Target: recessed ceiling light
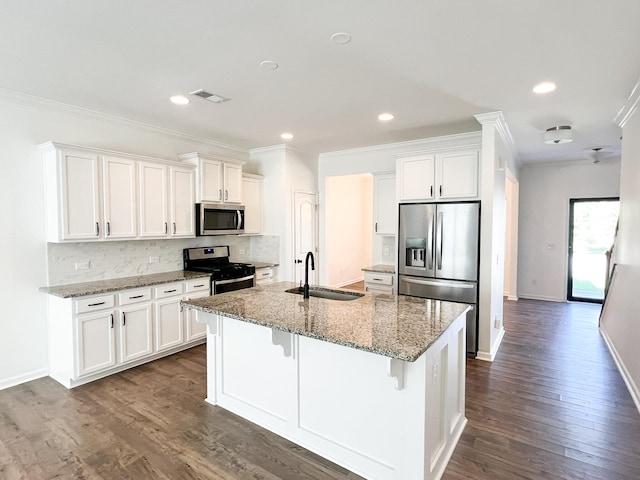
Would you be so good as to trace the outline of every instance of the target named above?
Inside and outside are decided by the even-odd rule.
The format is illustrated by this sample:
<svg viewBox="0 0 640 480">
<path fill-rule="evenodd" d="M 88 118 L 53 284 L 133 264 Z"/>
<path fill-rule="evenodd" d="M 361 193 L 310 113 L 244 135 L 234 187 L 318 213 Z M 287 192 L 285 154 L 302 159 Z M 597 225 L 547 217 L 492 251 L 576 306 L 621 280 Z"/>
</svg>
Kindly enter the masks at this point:
<svg viewBox="0 0 640 480">
<path fill-rule="evenodd" d="M 557 88 L 556 87 L 555 83 L 551 82 L 543 82 L 538 84 L 533 88 L 533 92 L 537 94 L 542 94 L 549 93 L 555 90 Z"/>
<path fill-rule="evenodd" d="M 180 105 L 185 105 L 190 103 L 190 100 L 186 97 L 182 95 L 175 95 L 171 97 L 170 96 L 170 101 L 175 104 Z"/>
<path fill-rule="evenodd" d="M 343 45 L 348 44 L 351 40 L 351 35 L 345 32 L 338 32 L 336 33 L 335 33 L 330 37 L 333 42 L 339 45 Z"/>
<path fill-rule="evenodd" d="M 379 115 L 378 116 L 378 120 L 385 122 L 394 119 L 394 115 L 393 115 L 389 113 L 383 113 Z"/>
<path fill-rule="evenodd" d="M 290 133 L 286 132 L 281 134 L 281 138 L 285 140 L 290 140 L 294 138 L 294 135 Z"/>
<path fill-rule="evenodd" d="M 274 70 L 278 68 L 279 68 L 279 66 L 277 62 L 270 60 L 265 60 L 260 63 L 260 67 L 266 70 Z"/>
</svg>

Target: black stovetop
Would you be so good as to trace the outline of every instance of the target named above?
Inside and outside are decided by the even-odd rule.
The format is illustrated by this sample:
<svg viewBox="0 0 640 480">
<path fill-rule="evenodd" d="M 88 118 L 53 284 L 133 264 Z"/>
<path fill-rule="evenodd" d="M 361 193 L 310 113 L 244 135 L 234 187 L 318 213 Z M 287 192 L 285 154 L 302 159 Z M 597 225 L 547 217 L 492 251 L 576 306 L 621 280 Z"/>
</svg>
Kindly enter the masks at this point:
<svg viewBox="0 0 640 480">
<path fill-rule="evenodd" d="M 205 272 L 211 272 L 213 280 L 218 280 L 240 278 L 255 274 L 255 266 L 251 264 L 235 263 L 229 261 L 229 246 L 218 246 L 216 247 L 204 247 L 187 249 L 183 249 L 184 269 L 187 270 Z"/>
</svg>

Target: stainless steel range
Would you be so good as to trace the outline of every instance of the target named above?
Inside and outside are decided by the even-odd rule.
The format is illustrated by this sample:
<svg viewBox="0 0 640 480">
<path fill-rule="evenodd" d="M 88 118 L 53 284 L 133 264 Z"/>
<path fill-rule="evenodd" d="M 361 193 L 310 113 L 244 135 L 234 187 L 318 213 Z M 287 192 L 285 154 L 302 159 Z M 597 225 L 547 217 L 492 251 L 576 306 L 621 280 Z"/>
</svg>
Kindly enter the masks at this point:
<svg viewBox="0 0 640 480">
<path fill-rule="evenodd" d="M 229 262 L 229 246 L 216 246 L 214 247 L 204 247 L 183 249 L 184 270 L 207 272 L 211 272 L 211 282 L 210 293 L 213 295 L 255 286 L 255 266 L 250 264 L 236 263 Z"/>
</svg>

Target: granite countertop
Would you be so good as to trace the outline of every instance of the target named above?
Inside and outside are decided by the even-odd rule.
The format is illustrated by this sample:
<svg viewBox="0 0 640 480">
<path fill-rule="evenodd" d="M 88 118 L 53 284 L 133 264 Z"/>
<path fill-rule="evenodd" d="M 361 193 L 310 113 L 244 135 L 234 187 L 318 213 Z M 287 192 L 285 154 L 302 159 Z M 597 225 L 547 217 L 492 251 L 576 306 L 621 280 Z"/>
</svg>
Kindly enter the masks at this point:
<svg viewBox="0 0 640 480">
<path fill-rule="evenodd" d="M 111 292 L 115 291 L 156 285 L 193 279 L 195 278 L 210 277 L 211 273 L 179 270 L 177 271 L 112 279 L 56 286 L 42 287 L 39 290 L 45 293 L 63 298 L 70 298 Z"/>
<path fill-rule="evenodd" d="M 371 266 L 362 268 L 361 270 L 364 271 L 382 273 L 386 273 L 395 274 L 396 270 L 394 265 L 379 264 Z"/>
<path fill-rule="evenodd" d="M 254 265 L 256 269 L 262 268 L 266 268 L 279 266 L 279 264 L 278 263 L 270 262 L 259 262 L 249 261 L 245 262 L 240 262 L 249 264 Z"/>
<path fill-rule="evenodd" d="M 274 284 L 235 291 L 213 296 L 180 302 L 189 307 L 204 312 L 218 314 L 231 318 L 302 335 L 407 361 L 414 361 L 449 327 L 451 323 L 468 309 L 470 305 L 413 297 L 366 293 L 363 297 L 349 301 L 339 301 L 312 297 L 306 300 L 300 295 L 285 293 L 286 289 L 297 287 L 296 283 L 280 282 Z"/>
</svg>

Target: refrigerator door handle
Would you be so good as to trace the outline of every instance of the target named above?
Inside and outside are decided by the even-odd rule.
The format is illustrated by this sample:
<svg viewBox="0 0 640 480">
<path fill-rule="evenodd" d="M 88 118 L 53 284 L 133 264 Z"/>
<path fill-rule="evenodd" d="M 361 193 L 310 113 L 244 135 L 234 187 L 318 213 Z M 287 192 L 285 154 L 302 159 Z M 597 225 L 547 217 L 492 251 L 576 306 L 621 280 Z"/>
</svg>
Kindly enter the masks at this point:
<svg viewBox="0 0 640 480">
<path fill-rule="evenodd" d="M 471 289 L 475 288 L 475 285 L 471 283 L 456 283 L 452 282 L 440 281 L 420 280 L 412 278 L 402 277 L 402 279 L 404 282 L 422 285 L 448 287 L 464 289 Z"/>
<path fill-rule="evenodd" d="M 437 270 L 442 270 L 442 265 L 443 251 L 442 253 L 443 245 L 443 212 L 439 212 L 437 216 L 437 237 L 438 243 L 436 253 Z"/>
<path fill-rule="evenodd" d="M 427 247 L 428 269 L 433 271 L 433 241 L 434 223 L 433 212 L 430 212 L 429 215 L 428 225 L 427 240 Z"/>
</svg>

